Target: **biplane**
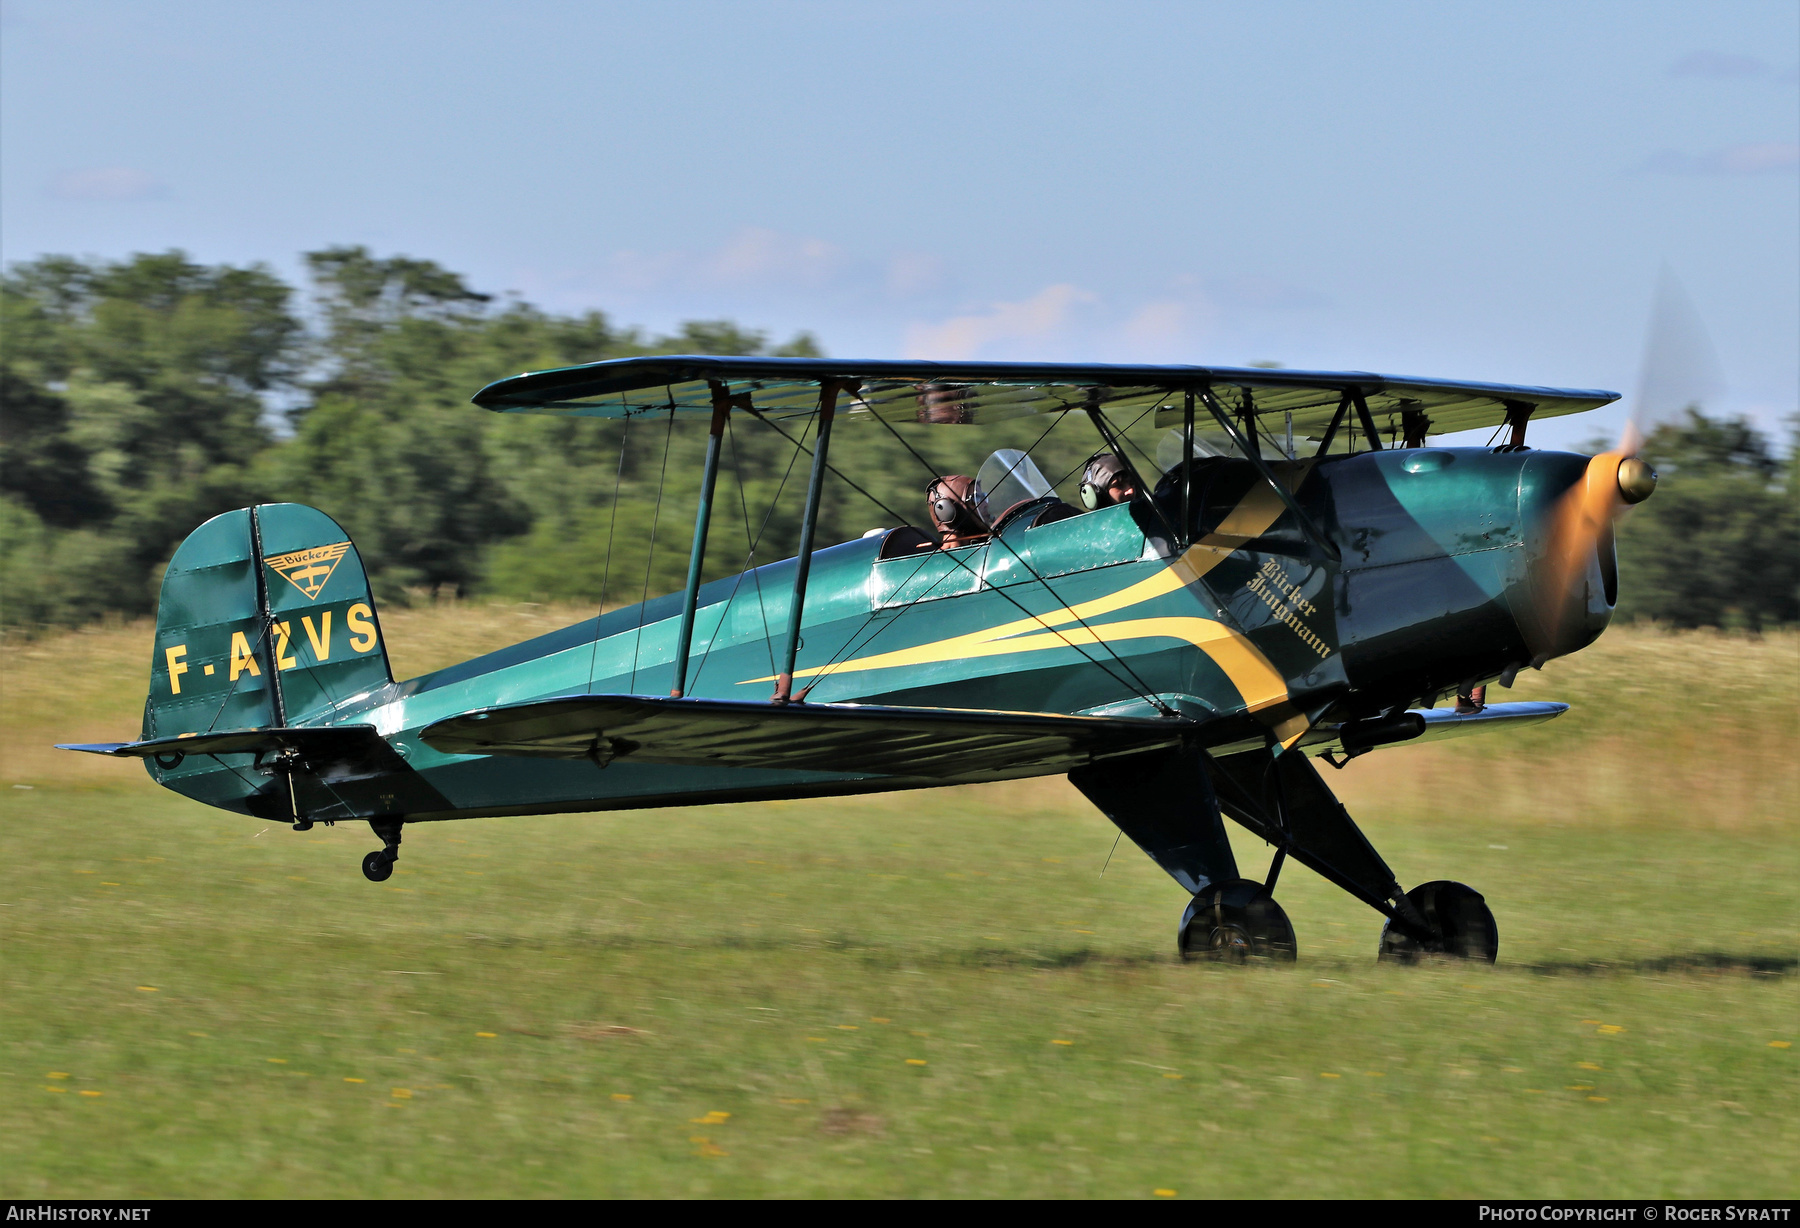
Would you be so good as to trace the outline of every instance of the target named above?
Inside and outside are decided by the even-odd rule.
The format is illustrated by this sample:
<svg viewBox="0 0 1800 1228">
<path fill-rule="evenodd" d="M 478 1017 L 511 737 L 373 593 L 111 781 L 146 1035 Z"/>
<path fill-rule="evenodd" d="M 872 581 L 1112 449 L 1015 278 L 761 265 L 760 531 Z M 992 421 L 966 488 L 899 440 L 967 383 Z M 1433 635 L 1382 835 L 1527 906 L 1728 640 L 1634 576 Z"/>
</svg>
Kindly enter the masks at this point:
<svg viewBox="0 0 1800 1228">
<path fill-rule="evenodd" d="M 384 845 L 362 863 L 371 881 L 390 876 L 406 826 L 455 819 L 843 795 L 1062 774 L 1188 893 L 1176 943 L 1183 958 L 1294 959 L 1295 932 L 1273 895 L 1286 860 L 1297 861 L 1385 915 L 1381 956 L 1495 959 L 1498 928 L 1480 893 L 1447 880 L 1404 888 L 1317 770 L 1386 747 L 1504 730 L 1557 717 L 1562 703 L 1484 703 L 1485 687 L 1593 642 L 1617 599 L 1612 520 L 1654 488 L 1655 474 L 1625 451 L 1588 456 L 1526 447 L 1529 422 L 1607 405 L 1616 393 L 1277 369 L 919 362 L 680 356 L 618 360 L 523 374 L 482 388 L 473 403 L 493 412 L 705 421 L 709 430 L 685 588 L 418 678 L 392 678 L 375 603 L 356 548 L 330 516 L 297 503 L 248 507 L 208 520 L 179 546 L 163 579 L 141 739 L 65 748 L 141 760 L 158 783 L 214 807 L 305 828 L 366 820 Z M 1091 425 L 1107 492 L 1083 480 L 1080 503 L 1066 501 L 1023 450 L 1002 449 L 957 488 L 919 457 L 946 512 L 835 544 L 816 543 L 821 490 L 839 470 L 844 431 L 988 423 L 1050 414 Z M 723 430 L 734 414 L 781 429 L 811 461 L 796 556 L 702 584 Z M 1222 823 L 1229 817 L 1273 846 L 1262 880 L 1243 877 Z M 1433 447 L 1427 435 L 1493 428 L 1492 447 Z M 1163 435 L 1154 458 L 1124 435 L 1147 418 Z"/>
</svg>

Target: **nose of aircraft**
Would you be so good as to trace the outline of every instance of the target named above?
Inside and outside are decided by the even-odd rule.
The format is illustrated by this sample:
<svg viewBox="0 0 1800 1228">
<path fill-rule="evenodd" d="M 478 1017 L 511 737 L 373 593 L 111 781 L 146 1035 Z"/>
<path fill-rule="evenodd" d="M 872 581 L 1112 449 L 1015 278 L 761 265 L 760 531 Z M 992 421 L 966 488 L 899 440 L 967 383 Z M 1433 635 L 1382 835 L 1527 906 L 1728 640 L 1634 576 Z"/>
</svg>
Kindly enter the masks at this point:
<svg viewBox="0 0 1800 1228">
<path fill-rule="evenodd" d="M 1513 604 L 1515 618 L 1537 665 L 1592 644 L 1608 624 L 1618 599 L 1618 583 L 1614 525 L 1623 510 L 1651 496 L 1658 477 L 1646 462 L 1614 452 L 1583 458 L 1569 454 L 1531 453 L 1520 479 L 1521 515 L 1526 534 L 1527 559 L 1524 592 Z"/>
</svg>

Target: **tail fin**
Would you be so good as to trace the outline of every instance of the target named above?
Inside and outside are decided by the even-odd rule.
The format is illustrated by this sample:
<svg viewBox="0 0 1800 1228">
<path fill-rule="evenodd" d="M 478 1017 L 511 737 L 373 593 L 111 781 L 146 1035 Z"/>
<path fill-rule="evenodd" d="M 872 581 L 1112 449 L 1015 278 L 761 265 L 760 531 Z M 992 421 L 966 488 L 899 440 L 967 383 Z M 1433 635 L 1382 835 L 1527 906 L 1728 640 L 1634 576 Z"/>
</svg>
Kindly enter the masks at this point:
<svg viewBox="0 0 1800 1228">
<path fill-rule="evenodd" d="M 162 583 L 143 738 L 164 737 L 207 731 L 301 724 L 392 681 L 384 645 L 361 559 L 342 528 L 322 512 L 299 504 L 269 504 L 228 512 L 201 525 L 177 548 Z"/>
</svg>

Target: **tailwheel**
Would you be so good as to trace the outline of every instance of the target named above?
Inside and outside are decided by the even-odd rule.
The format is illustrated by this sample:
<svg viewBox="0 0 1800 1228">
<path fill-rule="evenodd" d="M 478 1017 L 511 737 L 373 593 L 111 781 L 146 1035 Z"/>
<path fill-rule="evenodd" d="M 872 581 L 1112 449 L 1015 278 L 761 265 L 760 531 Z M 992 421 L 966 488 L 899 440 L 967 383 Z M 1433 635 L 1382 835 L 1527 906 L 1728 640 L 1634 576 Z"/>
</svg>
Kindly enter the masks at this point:
<svg viewBox="0 0 1800 1228">
<path fill-rule="evenodd" d="M 1406 898 L 1430 926 L 1435 936 L 1432 942 L 1422 942 L 1390 921 L 1381 935 L 1380 960 L 1410 963 L 1434 956 L 1494 963 L 1497 957 L 1498 937 L 1496 922 L 1482 895 L 1462 883 L 1440 880 L 1421 885 L 1406 894 Z"/>
<path fill-rule="evenodd" d="M 384 882 L 393 874 L 393 867 L 398 858 L 403 828 L 403 820 L 396 818 L 370 819 L 371 830 L 384 842 L 384 849 L 367 854 L 363 860 L 362 869 L 365 877 L 374 882 Z"/>
<path fill-rule="evenodd" d="M 1284 911 L 1259 883 L 1240 879 L 1207 886 L 1195 896 L 1184 913 L 1178 934 L 1178 949 L 1183 961 L 1206 960 L 1236 963 L 1259 962 L 1291 962 L 1296 959 L 1297 946 L 1293 929 Z"/>
</svg>

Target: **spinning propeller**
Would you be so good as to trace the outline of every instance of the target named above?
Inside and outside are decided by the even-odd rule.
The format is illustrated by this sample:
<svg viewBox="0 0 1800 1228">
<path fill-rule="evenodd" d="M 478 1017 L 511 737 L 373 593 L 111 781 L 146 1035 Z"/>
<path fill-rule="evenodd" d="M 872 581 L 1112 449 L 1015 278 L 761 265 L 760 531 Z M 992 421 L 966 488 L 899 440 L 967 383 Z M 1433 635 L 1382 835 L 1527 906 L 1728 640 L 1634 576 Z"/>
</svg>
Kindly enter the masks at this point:
<svg viewBox="0 0 1800 1228">
<path fill-rule="evenodd" d="M 1606 620 L 1594 617 L 1602 608 L 1607 616 L 1616 598 L 1616 562 L 1613 537 L 1616 522 L 1655 491 L 1658 474 L 1637 454 L 1657 425 L 1678 420 L 1688 407 L 1706 402 L 1722 384 L 1716 356 L 1696 309 L 1666 264 L 1660 275 L 1635 402 L 1616 448 L 1593 456 L 1585 472 L 1558 501 L 1551 514 L 1542 554 L 1534 569 L 1536 628 L 1528 637 L 1536 665 L 1584 646 L 1596 636 Z"/>
</svg>

